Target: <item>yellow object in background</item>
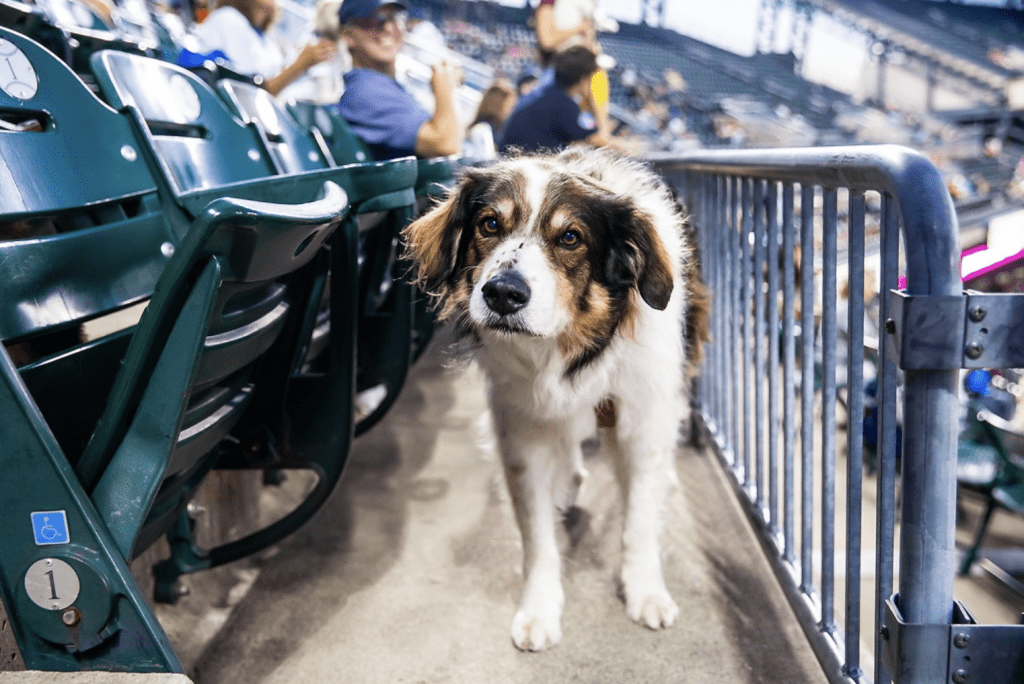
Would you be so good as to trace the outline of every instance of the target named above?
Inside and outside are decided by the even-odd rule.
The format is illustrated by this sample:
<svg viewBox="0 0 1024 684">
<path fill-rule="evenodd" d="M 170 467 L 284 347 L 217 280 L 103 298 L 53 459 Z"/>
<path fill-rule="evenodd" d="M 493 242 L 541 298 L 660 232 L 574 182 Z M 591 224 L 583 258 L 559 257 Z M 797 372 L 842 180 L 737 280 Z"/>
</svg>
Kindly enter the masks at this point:
<svg viewBox="0 0 1024 684">
<path fill-rule="evenodd" d="M 604 69 L 600 69 L 593 74 L 591 81 L 591 88 L 595 102 L 602 111 L 607 111 L 607 107 L 610 99 L 610 87 L 608 74 Z"/>
</svg>

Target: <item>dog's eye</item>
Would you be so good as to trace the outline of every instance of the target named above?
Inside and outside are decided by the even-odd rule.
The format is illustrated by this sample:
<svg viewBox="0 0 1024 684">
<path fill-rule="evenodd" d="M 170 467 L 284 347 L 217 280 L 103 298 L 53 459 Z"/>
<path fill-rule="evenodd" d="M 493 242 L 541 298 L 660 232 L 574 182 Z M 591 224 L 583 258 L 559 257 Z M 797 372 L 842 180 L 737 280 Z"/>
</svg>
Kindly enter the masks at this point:
<svg viewBox="0 0 1024 684">
<path fill-rule="evenodd" d="M 571 230 L 567 230 L 559 237 L 559 244 L 563 247 L 569 249 L 573 249 L 577 247 L 581 244 L 581 237 L 578 232 Z"/>
<path fill-rule="evenodd" d="M 482 220 L 479 227 L 481 233 L 486 236 L 495 236 L 499 231 L 500 226 L 498 222 L 495 218 L 491 217 Z"/>
</svg>

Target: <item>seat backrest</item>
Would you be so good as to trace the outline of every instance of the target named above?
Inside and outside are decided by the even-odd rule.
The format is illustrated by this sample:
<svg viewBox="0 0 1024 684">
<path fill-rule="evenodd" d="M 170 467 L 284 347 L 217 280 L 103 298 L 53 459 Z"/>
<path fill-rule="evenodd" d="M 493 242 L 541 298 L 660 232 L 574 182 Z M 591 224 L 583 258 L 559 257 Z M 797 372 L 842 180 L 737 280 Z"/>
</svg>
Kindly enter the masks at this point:
<svg viewBox="0 0 1024 684">
<path fill-rule="evenodd" d="M 270 176 L 277 172 L 256 129 L 237 119 L 212 89 L 194 74 L 178 66 L 152 58 L 115 51 L 101 51 L 93 55 L 91 64 L 102 97 L 115 109 L 129 108 L 143 119 L 142 129 L 156 151 L 167 175 L 173 180 L 173 191 L 177 194 Z"/>
<path fill-rule="evenodd" d="M 184 508 L 205 473 L 236 444 L 241 452 L 251 447 L 244 439 L 220 444 L 232 430 L 278 433 L 294 360 L 305 342 L 300 335 L 313 298 L 318 298 L 313 279 L 297 273 L 317 259 L 324 244 L 340 224 L 347 204 L 345 192 L 329 181 L 320 185 L 319 197 L 297 197 L 302 204 L 274 204 L 227 197 L 213 201 L 196 220 L 162 276 L 154 296 L 136 330 L 105 411 L 76 469 L 87 490 L 96 482 L 92 497 L 124 554 L 129 557 L 151 544 Z M 165 458 L 140 459 L 140 449 L 161 452 Z M 278 440 L 271 438 L 260 445 L 273 449 Z M 265 410 L 251 410 L 252 403 L 263 403 Z M 132 481 L 125 481 L 124 472 L 133 472 Z"/>
<path fill-rule="evenodd" d="M 232 111 L 244 122 L 255 125 L 261 133 L 267 147 L 273 155 L 279 173 L 299 173 L 305 171 L 327 168 L 334 165 L 334 160 L 325 147 L 321 147 L 309 128 L 304 128 L 284 106 L 266 90 L 254 84 L 231 79 L 218 80 L 216 87 Z"/>
<path fill-rule="evenodd" d="M 293 102 L 288 105 L 289 110 L 302 125 L 316 130 L 326 143 L 335 162 L 340 165 L 373 161 L 369 148 L 360 138 L 353 133 L 345 120 L 330 108 L 309 102 Z"/>
<path fill-rule="evenodd" d="M 178 241 L 160 208 L 156 182 L 142 155 L 129 121 L 100 101 L 67 66 L 39 45 L 19 34 L 0 32 L 0 53 L 19 80 L 0 91 L 0 338 L 23 366 L 20 371 L 68 458 L 74 462 L 99 413 L 126 341 L 116 336 L 79 344 L 78 326 L 101 316 L 112 315 L 131 304 L 147 300 Z"/>
</svg>

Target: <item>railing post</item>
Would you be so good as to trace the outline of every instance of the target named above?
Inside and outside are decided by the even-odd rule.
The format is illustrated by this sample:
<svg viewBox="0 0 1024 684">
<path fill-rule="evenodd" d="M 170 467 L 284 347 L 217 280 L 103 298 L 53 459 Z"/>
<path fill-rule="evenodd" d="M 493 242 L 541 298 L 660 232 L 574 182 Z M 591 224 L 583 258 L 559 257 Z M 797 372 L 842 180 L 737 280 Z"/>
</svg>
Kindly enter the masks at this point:
<svg viewBox="0 0 1024 684">
<path fill-rule="evenodd" d="M 956 449 L 958 425 L 958 369 L 906 371 L 904 391 L 904 440 L 902 454 L 902 506 L 898 605 L 906 624 L 951 624 L 953 611 L 953 580 L 956 568 L 955 531 L 956 488 Z M 902 192 L 900 208 L 904 224 L 908 295 L 959 296 L 963 288 L 959 277 L 957 225 L 951 200 L 947 192 Z M 948 661 L 930 649 L 921 649 L 926 652 L 906 652 L 901 684 L 922 684 L 946 681 Z M 942 181 L 935 167 L 921 157 L 907 157 L 902 164 L 901 188 L 942 188 Z"/>
</svg>

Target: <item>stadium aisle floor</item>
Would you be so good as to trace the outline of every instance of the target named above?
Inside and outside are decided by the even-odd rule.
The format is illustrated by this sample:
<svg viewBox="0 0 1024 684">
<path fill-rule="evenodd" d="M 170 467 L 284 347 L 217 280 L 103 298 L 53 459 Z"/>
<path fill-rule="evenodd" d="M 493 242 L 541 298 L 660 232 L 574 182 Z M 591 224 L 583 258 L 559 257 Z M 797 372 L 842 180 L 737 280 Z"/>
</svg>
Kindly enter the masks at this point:
<svg viewBox="0 0 1024 684">
<path fill-rule="evenodd" d="M 510 642 L 509 629 L 521 588 L 521 548 L 498 461 L 479 448 L 477 424 L 484 406 L 484 380 L 474 365 L 457 371 L 445 366 L 449 336 L 443 328 L 412 373 L 396 406 L 383 422 L 357 441 L 343 483 L 311 523 L 258 563 L 260 571 L 211 640 L 203 636 L 202 619 L 180 606 L 161 615 L 196 684 L 299 684 L 309 682 L 486 682 L 491 683 L 636 682 L 808 684 L 825 680 L 726 482 L 711 457 L 682 447 L 677 454 L 681 488 L 674 494 L 664 536 L 667 582 L 681 609 L 676 626 L 656 633 L 627 620 L 613 580 L 620 557 L 620 509 L 617 487 L 607 463 L 597 454 L 587 457 L 591 476 L 580 503 L 585 511 L 570 535 L 564 533 L 566 605 L 561 646 L 540 654 L 519 653 Z M 190 579 L 200 595 L 204 577 Z M 227 613 L 222 603 L 210 612 Z"/>
</svg>

